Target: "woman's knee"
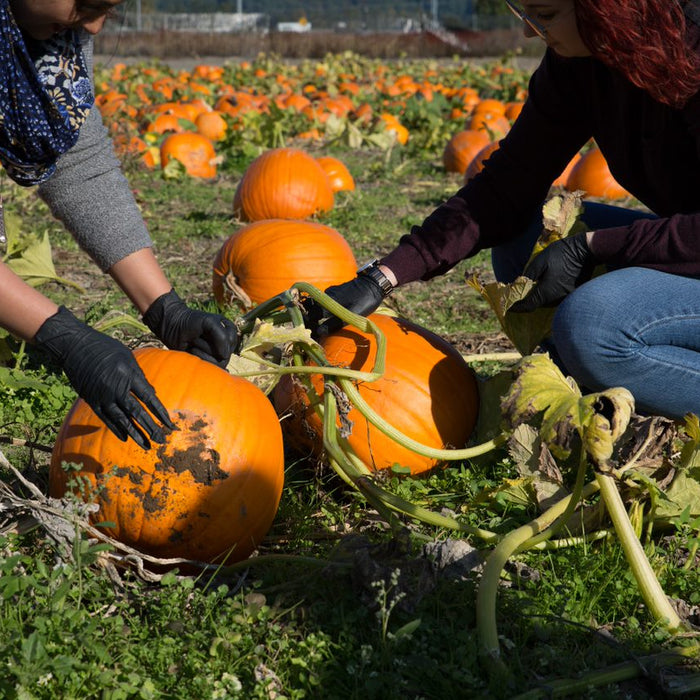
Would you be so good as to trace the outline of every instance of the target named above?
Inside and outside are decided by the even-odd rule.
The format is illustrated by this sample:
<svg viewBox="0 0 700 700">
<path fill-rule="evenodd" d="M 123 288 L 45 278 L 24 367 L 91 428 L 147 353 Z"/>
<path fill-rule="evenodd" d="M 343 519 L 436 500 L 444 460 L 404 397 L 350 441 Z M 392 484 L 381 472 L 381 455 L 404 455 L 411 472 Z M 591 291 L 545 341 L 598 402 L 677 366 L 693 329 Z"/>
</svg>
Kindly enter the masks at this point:
<svg viewBox="0 0 700 700">
<path fill-rule="evenodd" d="M 598 283 L 594 280 L 573 291 L 559 306 L 552 321 L 552 339 L 562 363 L 571 375 L 591 388 L 605 383 L 606 368 L 615 357 L 619 358 L 624 342 L 625 335 L 619 324 L 620 314 L 616 310 L 615 299 L 607 285 Z"/>
</svg>

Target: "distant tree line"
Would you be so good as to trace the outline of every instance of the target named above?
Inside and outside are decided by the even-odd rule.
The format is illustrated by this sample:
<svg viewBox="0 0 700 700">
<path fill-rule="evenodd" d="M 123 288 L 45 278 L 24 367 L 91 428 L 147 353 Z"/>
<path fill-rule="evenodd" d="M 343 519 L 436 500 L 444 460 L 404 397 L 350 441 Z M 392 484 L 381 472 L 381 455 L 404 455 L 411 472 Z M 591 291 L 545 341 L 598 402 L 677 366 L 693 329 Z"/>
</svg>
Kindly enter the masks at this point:
<svg viewBox="0 0 700 700">
<path fill-rule="evenodd" d="M 173 13 L 185 12 L 191 13 L 236 12 L 239 8 L 244 12 L 258 12 L 269 16 L 272 24 L 283 21 L 296 21 L 303 17 L 317 27 L 337 26 L 341 22 L 356 25 L 375 20 L 380 15 L 385 22 L 407 18 L 415 19 L 423 18 L 432 19 L 436 9 L 439 22 L 447 27 L 470 27 L 470 19 L 474 14 L 485 15 L 507 14 L 508 10 L 502 0 L 254 0 L 140 0 L 142 13 L 156 12 Z M 127 10 L 134 10 L 137 0 L 129 0 L 125 5 Z"/>
</svg>

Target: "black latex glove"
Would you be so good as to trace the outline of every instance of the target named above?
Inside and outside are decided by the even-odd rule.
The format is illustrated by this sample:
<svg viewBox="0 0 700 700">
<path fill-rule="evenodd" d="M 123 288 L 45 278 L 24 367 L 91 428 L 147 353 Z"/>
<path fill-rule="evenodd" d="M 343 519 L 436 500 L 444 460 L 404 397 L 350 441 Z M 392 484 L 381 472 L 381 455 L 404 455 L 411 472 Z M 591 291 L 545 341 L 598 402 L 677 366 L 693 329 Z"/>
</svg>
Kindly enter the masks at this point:
<svg viewBox="0 0 700 700">
<path fill-rule="evenodd" d="M 377 309 L 385 297 L 384 293 L 380 285 L 373 279 L 365 275 L 359 275 L 354 279 L 339 285 L 332 286 L 326 289 L 325 293 L 347 309 L 359 315 L 367 316 Z M 312 332 L 313 337 L 320 338 L 339 330 L 345 325 L 343 321 L 334 315 L 311 299 L 307 299 L 303 304 L 305 316 L 305 324 Z"/>
<path fill-rule="evenodd" d="M 44 322 L 33 339 L 36 345 L 47 352 L 62 369 L 73 387 L 114 434 L 123 441 L 130 437 L 145 450 L 151 448 L 148 438 L 162 444 L 165 440 L 164 433 L 145 409 L 144 405 L 168 429 L 175 429 L 165 408 L 157 397 L 130 350 L 118 341 L 82 323 L 66 307 L 60 307 L 58 312 Z"/>
<path fill-rule="evenodd" d="M 510 311 L 519 312 L 529 312 L 543 306 L 550 307 L 555 306 L 577 287 L 581 285 L 591 277 L 596 261 L 586 241 L 586 233 L 556 241 L 548 246 L 529 263 L 523 274 L 537 283 L 527 296 L 510 307 Z"/>
<path fill-rule="evenodd" d="M 143 317 L 144 322 L 166 347 L 187 352 L 219 366 L 226 367 L 231 355 L 236 349 L 238 342 L 238 333 L 233 322 L 223 316 L 189 308 L 179 297 L 175 291 L 171 291 L 157 298 L 147 310 Z"/>
</svg>

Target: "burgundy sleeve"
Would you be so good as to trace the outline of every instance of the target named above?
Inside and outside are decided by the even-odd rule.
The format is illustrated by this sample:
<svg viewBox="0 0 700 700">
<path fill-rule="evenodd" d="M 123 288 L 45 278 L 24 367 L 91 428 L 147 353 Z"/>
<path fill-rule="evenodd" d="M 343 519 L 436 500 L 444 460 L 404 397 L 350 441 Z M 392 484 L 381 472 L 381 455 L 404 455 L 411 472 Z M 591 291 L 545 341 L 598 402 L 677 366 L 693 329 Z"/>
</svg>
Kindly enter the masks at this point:
<svg viewBox="0 0 700 700">
<path fill-rule="evenodd" d="M 577 86 L 581 82 L 576 76 L 586 76 L 586 59 L 564 61 L 549 51 L 530 81 L 528 99 L 520 115 L 498 148 L 486 162 L 482 172 L 435 210 L 418 226 L 413 226 L 410 233 L 401 237 L 398 246 L 380 261 L 396 274 L 399 285 L 419 279 L 427 280 L 444 273 L 464 259 L 472 256 L 481 250 L 507 241 L 525 229 L 540 208 L 553 181 L 591 135 L 585 97 Z"/>
<path fill-rule="evenodd" d="M 630 267 L 635 266 L 652 268 L 671 273 L 691 276 L 700 275 L 700 213 L 684 215 L 680 214 L 665 218 L 653 219 L 641 219 L 628 226 L 605 229 L 594 232 L 590 245 L 592 252 L 598 260 L 614 268 Z"/>
</svg>

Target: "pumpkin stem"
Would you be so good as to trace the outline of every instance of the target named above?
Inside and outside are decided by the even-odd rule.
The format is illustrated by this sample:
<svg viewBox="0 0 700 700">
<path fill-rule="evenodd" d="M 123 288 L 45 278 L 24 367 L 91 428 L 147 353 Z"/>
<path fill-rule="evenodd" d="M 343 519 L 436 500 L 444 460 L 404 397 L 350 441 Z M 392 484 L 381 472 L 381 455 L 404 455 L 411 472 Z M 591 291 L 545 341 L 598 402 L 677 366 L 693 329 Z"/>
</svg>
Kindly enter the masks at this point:
<svg viewBox="0 0 700 700">
<path fill-rule="evenodd" d="M 238 302 L 247 310 L 252 308 L 253 304 L 252 300 L 242 287 L 238 283 L 237 278 L 232 271 L 228 271 L 224 278 L 225 296 L 228 303 L 234 302 L 234 300 Z"/>
</svg>

